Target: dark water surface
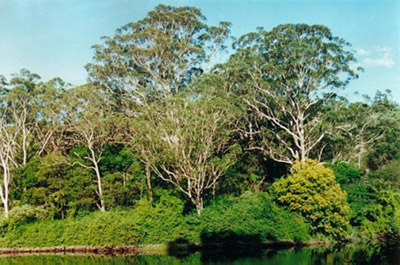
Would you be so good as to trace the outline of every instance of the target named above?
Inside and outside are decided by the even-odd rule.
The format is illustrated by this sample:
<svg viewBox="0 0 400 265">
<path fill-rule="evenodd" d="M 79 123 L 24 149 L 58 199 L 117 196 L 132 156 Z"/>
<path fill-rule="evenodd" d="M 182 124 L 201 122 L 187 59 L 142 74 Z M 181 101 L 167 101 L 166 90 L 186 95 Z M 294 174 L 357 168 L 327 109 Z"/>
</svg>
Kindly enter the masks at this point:
<svg viewBox="0 0 400 265">
<path fill-rule="evenodd" d="M 368 264 L 379 265 L 400 265 L 400 243 L 396 245 L 387 245 L 364 247 L 307 248 L 297 249 L 273 249 L 247 252 L 241 253 L 238 251 L 222 251 L 218 253 L 202 252 L 198 252 L 185 255 L 151 255 L 106 257 L 96 256 L 47 255 L 25 256 L 6 256 L 0 257 L 0 265 L 106 265 L 120 265 L 135 264 L 142 265 L 165 264 L 232 264 L 255 265 L 259 264 L 282 265 L 311 265 L 356 264 L 364 265 Z"/>
</svg>

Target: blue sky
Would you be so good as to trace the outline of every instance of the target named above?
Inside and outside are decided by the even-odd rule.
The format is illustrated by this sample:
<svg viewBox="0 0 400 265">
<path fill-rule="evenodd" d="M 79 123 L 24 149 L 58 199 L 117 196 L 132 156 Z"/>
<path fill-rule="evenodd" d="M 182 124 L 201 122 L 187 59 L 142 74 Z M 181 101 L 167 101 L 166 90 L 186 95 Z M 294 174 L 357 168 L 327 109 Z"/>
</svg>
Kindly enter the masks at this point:
<svg viewBox="0 0 400 265">
<path fill-rule="evenodd" d="M 352 43 L 352 47 L 357 53 L 358 62 L 365 70 L 358 80 L 354 80 L 343 93 L 354 100 L 360 98 L 354 95 L 355 91 L 373 96 L 377 90 L 392 89 L 393 99 L 400 102 L 400 0 L 394 0 L 301 0 L 247 0 L 178 0 L 174 1 L 132 0 L 0 0 L 0 74 L 7 76 L 18 71 L 22 68 L 26 68 L 41 75 L 45 80 L 57 76 L 75 85 L 85 83 L 87 76 L 84 65 L 91 61 L 93 53 L 90 47 L 101 42 L 100 36 L 113 36 L 116 29 L 125 24 L 142 18 L 159 3 L 178 6 L 187 5 L 199 7 L 207 18 L 209 24 L 216 24 L 219 20 L 233 22 L 232 33 L 236 37 L 254 30 L 259 26 L 270 29 L 279 24 L 290 23 L 322 24 L 328 26 L 335 35 L 343 38 Z"/>
</svg>

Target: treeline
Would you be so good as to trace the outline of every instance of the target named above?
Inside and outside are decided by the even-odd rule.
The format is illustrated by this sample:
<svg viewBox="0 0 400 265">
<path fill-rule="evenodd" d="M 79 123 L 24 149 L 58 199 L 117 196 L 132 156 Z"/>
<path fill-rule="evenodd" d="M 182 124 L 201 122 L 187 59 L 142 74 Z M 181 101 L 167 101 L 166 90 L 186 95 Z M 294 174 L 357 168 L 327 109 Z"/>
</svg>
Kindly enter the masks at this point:
<svg viewBox="0 0 400 265">
<path fill-rule="evenodd" d="M 0 85 L 0 195 L 4 212 L 3 229 L 12 223 L 85 216 L 91 212 L 135 207 L 145 200 L 151 205 L 170 207 L 164 201 L 179 204 L 182 218 L 193 212 L 201 215 L 205 206 L 224 209 L 224 202 L 232 206 L 232 198 L 251 192 L 264 194 L 251 199 L 238 199 L 248 205 L 254 199 L 258 211 L 271 207 L 270 213 L 289 210 L 283 216 L 294 214 L 295 222 L 306 223 L 311 236 L 321 234 L 342 238 L 355 231 L 371 236 L 397 233 L 400 225 L 399 191 L 400 175 L 400 107 L 390 97 L 390 92 L 378 92 L 374 98 L 366 98 L 364 102 L 351 102 L 337 94 L 363 69 L 352 69 L 356 60 L 348 42 L 333 35 L 327 27 L 320 25 L 291 24 L 279 25 L 269 31 L 262 28 L 234 40 L 230 49 L 230 22 L 221 22 L 216 26 L 207 26 L 205 18 L 197 8 L 159 5 L 143 19 L 119 28 L 115 35 L 94 46 L 94 61 L 86 66 L 89 74 L 89 84 L 74 87 L 58 78 L 45 82 L 36 74 L 24 70 L 8 79 L 2 77 Z M 208 222 L 225 211 L 210 210 L 214 215 Z M 229 52 L 231 57 L 225 62 L 220 60 Z M 260 213 L 261 218 L 279 218 Z"/>
</svg>

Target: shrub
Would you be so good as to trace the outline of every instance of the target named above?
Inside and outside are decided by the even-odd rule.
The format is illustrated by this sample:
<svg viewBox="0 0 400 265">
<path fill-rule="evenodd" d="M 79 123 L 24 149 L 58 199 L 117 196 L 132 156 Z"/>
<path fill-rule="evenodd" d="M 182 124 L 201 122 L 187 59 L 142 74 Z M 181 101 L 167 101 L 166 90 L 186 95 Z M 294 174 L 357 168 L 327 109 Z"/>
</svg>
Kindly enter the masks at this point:
<svg viewBox="0 0 400 265">
<path fill-rule="evenodd" d="M 299 213 L 304 216 L 311 225 L 312 233 L 322 233 L 333 237 L 337 239 L 343 238 L 347 234 L 349 225 L 348 217 L 349 207 L 346 201 L 347 196 L 346 192 L 342 191 L 339 184 L 335 182 L 335 177 L 331 169 L 327 168 L 313 160 L 308 159 L 305 163 L 299 162 L 295 162 L 291 169 L 291 175 L 285 178 L 280 179 L 273 184 L 274 191 L 277 197 L 277 202 L 282 205 L 288 206 L 293 212 Z"/>
<path fill-rule="evenodd" d="M 386 165 L 379 169 L 368 174 L 368 178 L 373 179 L 381 179 L 386 181 L 390 181 L 394 186 L 399 187 L 400 187 L 400 160 L 396 160 L 390 162 Z"/>
<path fill-rule="evenodd" d="M 375 238 L 387 235 L 394 235 L 400 232 L 399 212 L 400 210 L 400 193 L 393 188 L 390 182 L 376 179 L 367 179 L 359 183 L 350 185 L 345 187 L 349 194 L 348 199 L 352 210 L 350 220 L 351 224 L 357 232 L 358 236 L 364 239 L 375 239 Z"/>
<path fill-rule="evenodd" d="M 337 182 L 341 184 L 345 184 L 354 183 L 360 181 L 361 177 L 363 176 L 363 172 L 352 165 L 344 162 L 339 162 L 337 163 L 328 165 L 328 166 L 333 172 L 335 176 Z"/>
<path fill-rule="evenodd" d="M 237 198 L 222 198 L 217 200 L 205 209 L 200 218 L 195 212 L 186 215 L 182 215 L 184 204 L 180 199 L 165 191 L 164 193 L 156 192 L 158 197 L 153 206 L 144 199 L 137 202 L 134 209 L 125 210 L 117 209 L 105 212 L 96 212 L 80 218 L 59 220 L 49 220 L 1 228 L 0 247 L 39 247 L 85 245 L 91 246 L 112 245 L 131 245 L 179 242 L 201 243 L 208 235 L 215 236 L 222 241 L 228 238 L 236 239 L 235 244 L 240 244 L 241 239 L 245 245 L 249 239 L 262 243 L 271 240 L 288 240 L 305 241 L 309 239 L 308 228 L 302 217 L 276 205 L 271 196 L 265 193 L 249 193 Z"/>
<path fill-rule="evenodd" d="M 201 217 L 201 222 L 204 228 L 202 231 L 202 237 L 213 238 L 213 241 L 224 240 L 224 235 L 232 239 L 232 235 L 236 235 L 235 239 L 242 238 L 245 240 L 248 238 L 257 238 L 259 242 L 287 240 L 304 241 L 309 240 L 308 228 L 302 217 L 292 213 L 276 204 L 268 193 L 252 193 L 248 192 L 237 198 L 224 198 L 218 200 L 205 209 Z"/>
<path fill-rule="evenodd" d="M 10 222 L 22 224 L 23 223 L 27 223 L 39 220 L 43 220 L 47 218 L 48 214 L 44 207 L 36 207 L 26 204 L 21 206 L 16 206 L 11 209 L 9 213 L 9 220 Z"/>
</svg>

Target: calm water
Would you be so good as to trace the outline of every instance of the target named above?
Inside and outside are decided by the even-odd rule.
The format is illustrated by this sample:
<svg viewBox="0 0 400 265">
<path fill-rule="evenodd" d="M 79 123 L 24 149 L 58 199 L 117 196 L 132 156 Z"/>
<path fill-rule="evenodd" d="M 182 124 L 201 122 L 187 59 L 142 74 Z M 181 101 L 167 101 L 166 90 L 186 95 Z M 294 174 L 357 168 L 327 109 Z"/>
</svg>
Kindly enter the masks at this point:
<svg viewBox="0 0 400 265">
<path fill-rule="evenodd" d="M 292 249 L 270 250 L 257 251 L 248 255 L 234 251 L 227 251 L 223 253 L 216 254 L 204 253 L 194 253 L 182 256 L 166 255 L 121 256 L 117 257 L 83 256 L 67 256 L 63 255 L 43 256 L 26 256 L 0 257 L 0 265 L 87 265 L 123 265 L 132 264 L 143 265 L 166 264 L 233 264 L 254 265 L 258 264 L 281 265 L 310 265 L 357 264 L 364 265 L 368 264 L 379 265 L 385 264 L 389 265 L 400 264 L 400 245 L 396 246 L 384 246 L 349 248 L 351 247 L 325 249 L 321 248 L 317 249 Z"/>
</svg>

